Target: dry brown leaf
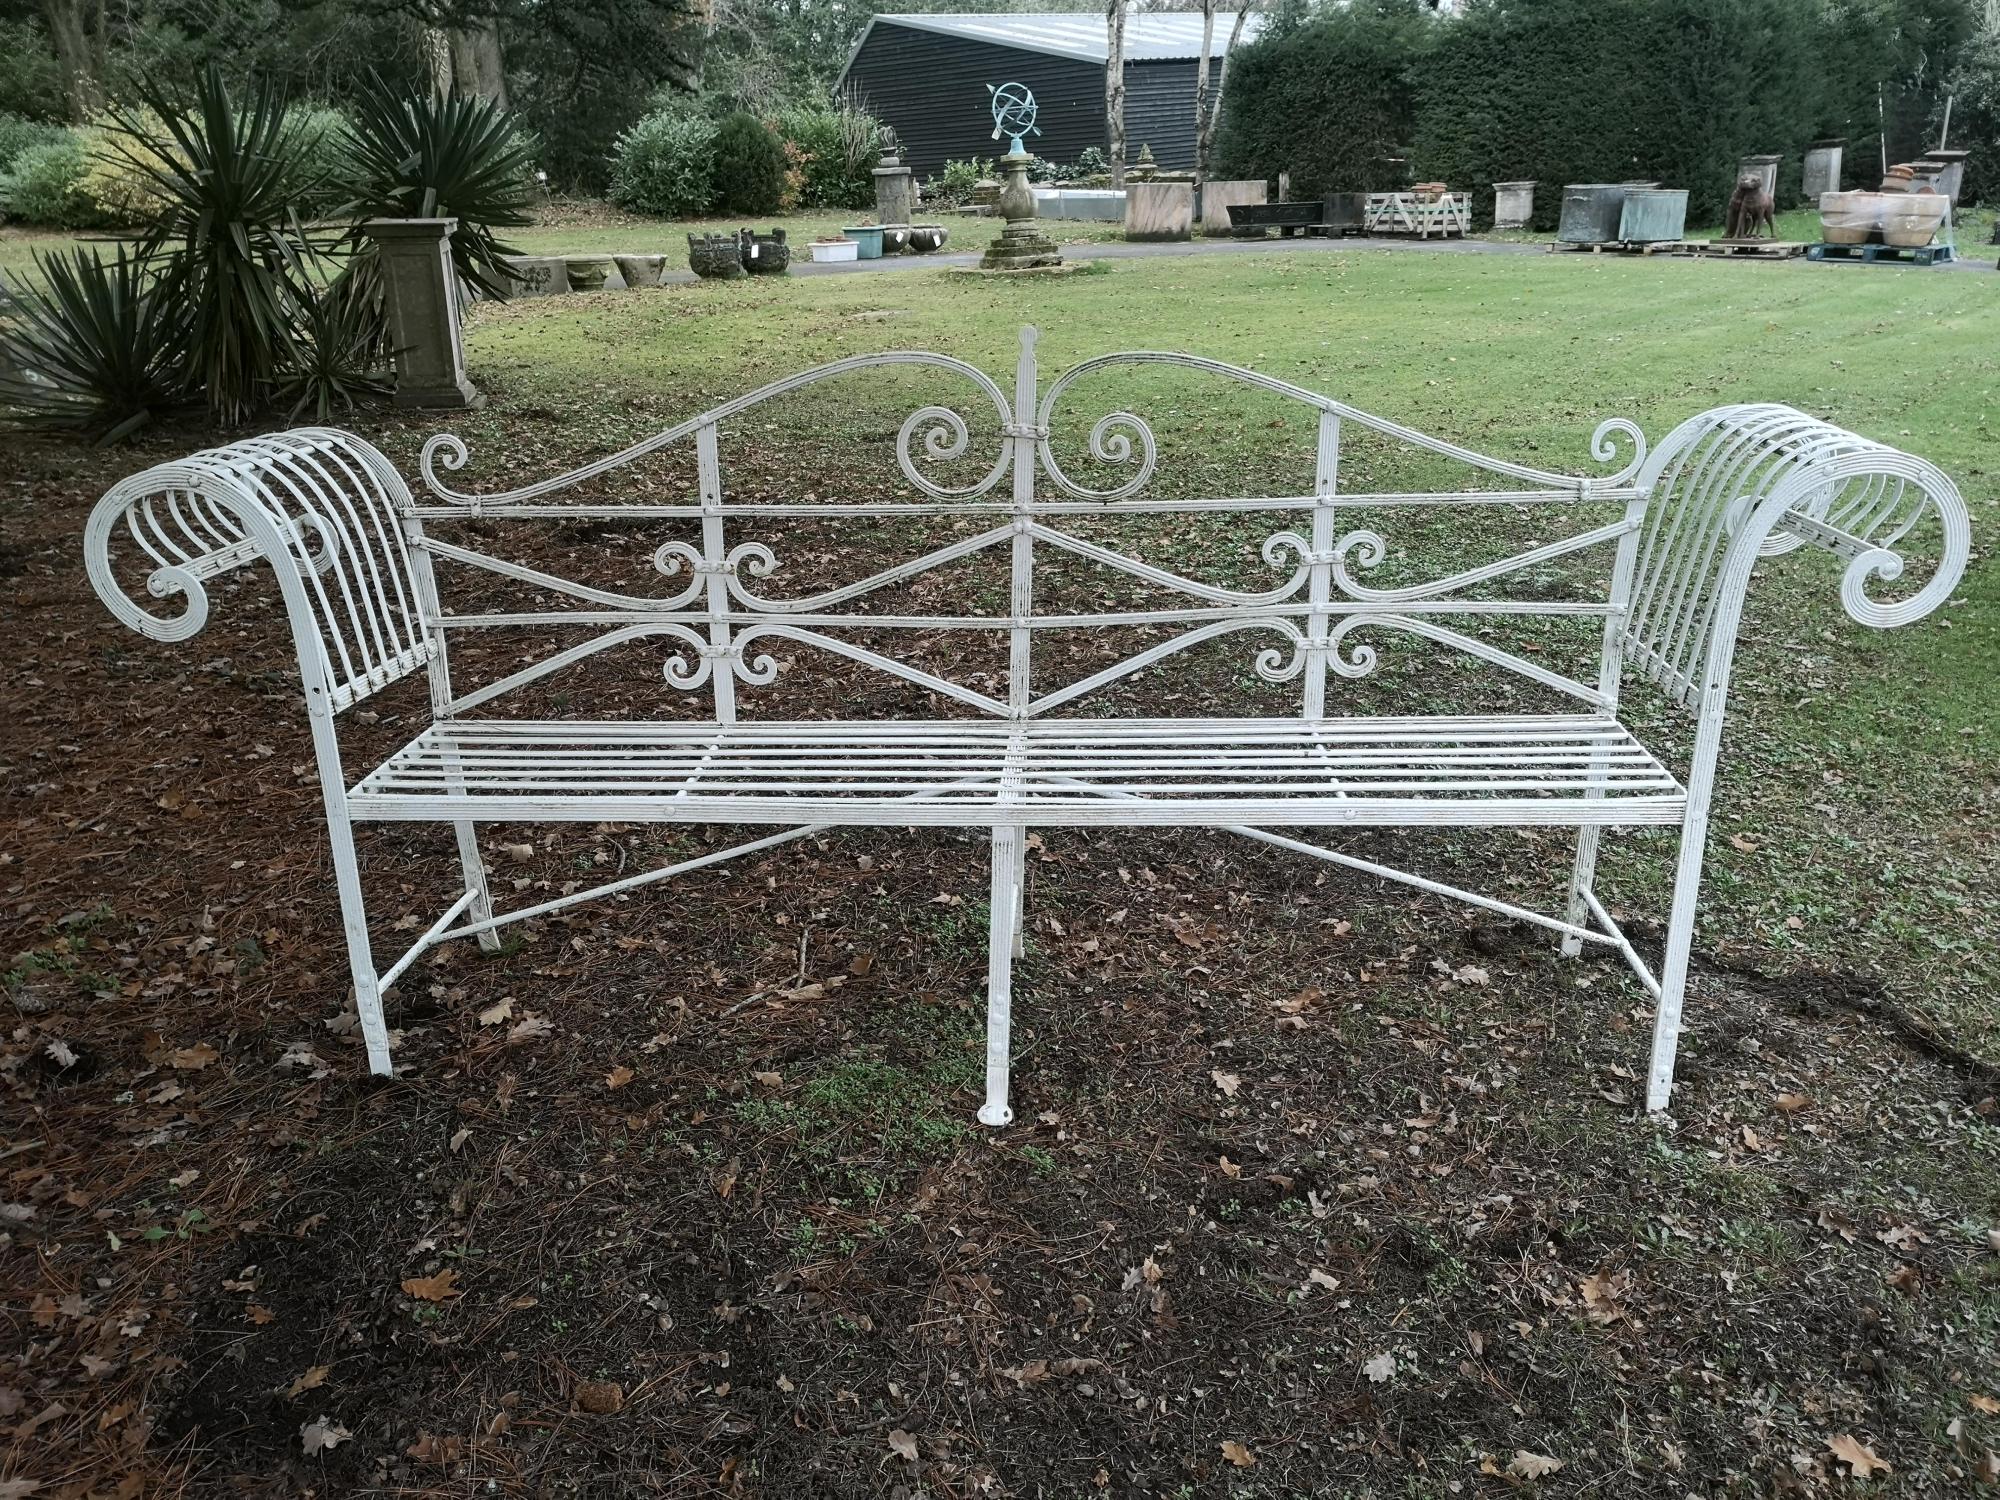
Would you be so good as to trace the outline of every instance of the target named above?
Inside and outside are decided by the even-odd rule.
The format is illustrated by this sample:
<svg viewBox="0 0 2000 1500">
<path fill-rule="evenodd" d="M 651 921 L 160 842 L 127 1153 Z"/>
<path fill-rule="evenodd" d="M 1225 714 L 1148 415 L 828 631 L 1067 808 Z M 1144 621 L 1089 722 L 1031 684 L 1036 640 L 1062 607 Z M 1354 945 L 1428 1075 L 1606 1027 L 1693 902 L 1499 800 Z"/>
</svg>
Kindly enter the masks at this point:
<svg viewBox="0 0 2000 1500">
<path fill-rule="evenodd" d="M 1246 1468 L 1255 1464 L 1257 1460 L 1253 1452 L 1243 1443 L 1233 1440 L 1225 1440 L 1218 1444 L 1223 1457 L 1231 1464 L 1240 1468 Z"/>
<path fill-rule="evenodd" d="M 2000 1401 L 1982 1393 L 1975 1393 L 1968 1398 L 1970 1405 L 1976 1410 L 1985 1414 L 2000 1414 Z"/>
<path fill-rule="evenodd" d="M 330 1373 L 330 1365 L 318 1365 L 311 1367 L 295 1380 L 287 1389 L 287 1398 L 295 1398 L 307 1391 L 318 1388 L 324 1383 Z"/>
<path fill-rule="evenodd" d="M 323 1415 L 301 1426 L 301 1440 L 304 1453 L 309 1456 L 328 1450 L 351 1438 L 352 1434 L 349 1430 L 337 1424 L 329 1417 Z"/>
<path fill-rule="evenodd" d="M 730 1197 L 737 1184 L 741 1168 L 740 1157 L 734 1157 L 714 1176 L 713 1183 L 717 1195 L 725 1199 Z"/>
<path fill-rule="evenodd" d="M 782 1084 L 782 1074 L 777 1071 L 757 1071 L 752 1074 L 753 1081 L 767 1088 L 779 1088 Z"/>
<path fill-rule="evenodd" d="M 1211 1076 L 1215 1087 L 1227 1097 L 1234 1098 L 1240 1090 L 1241 1082 L 1240 1075 L 1219 1070 L 1213 1070 Z"/>
<path fill-rule="evenodd" d="M 606 1076 L 605 1083 L 607 1089 L 616 1089 L 624 1087 L 632 1081 L 635 1075 L 631 1068 L 622 1064 L 614 1067 Z"/>
<path fill-rule="evenodd" d="M 1871 1478 L 1876 1472 L 1887 1473 L 1893 1472 L 1892 1466 L 1877 1455 L 1867 1444 L 1850 1434 L 1841 1434 L 1828 1440 L 1827 1449 L 1841 1462 L 1847 1465 L 1855 1478 Z"/>
<path fill-rule="evenodd" d="M 1810 1106 L 1814 1102 L 1811 1095 L 1798 1092 L 1786 1092 L 1778 1095 L 1775 1100 L 1775 1107 L 1783 1114 L 1794 1114 Z"/>
<path fill-rule="evenodd" d="M 478 1012 L 478 1023 L 483 1026 L 499 1025 L 513 1018 L 514 1002 L 513 997 L 505 997 L 492 1005 L 483 1009 Z"/>
<path fill-rule="evenodd" d="M 271 1310 L 258 1304 L 252 1303 L 247 1305 L 246 1312 L 249 1321 L 255 1325 L 262 1326 L 277 1321 L 277 1314 Z"/>
<path fill-rule="evenodd" d="M 183 1071 L 198 1071 L 205 1068 L 217 1060 L 220 1054 L 214 1047 L 204 1043 L 190 1047 L 178 1049 L 169 1054 L 167 1060 L 170 1067 Z"/>
<path fill-rule="evenodd" d="M 1731 833 L 1728 837 L 1728 841 L 1738 852 L 1749 853 L 1755 852 L 1762 846 L 1758 840 L 1736 833 Z"/>
<path fill-rule="evenodd" d="M 472 1132 L 469 1126 L 461 1126 L 451 1137 L 448 1143 L 448 1153 L 455 1155 L 459 1153 L 469 1139 Z"/>
<path fill-rule="evenodd" d="M 455 1284 L 457 1273 L 455 1269 L 446 1269 L 433 1276 L 425 1278 L 416 1277 L 406 1278 L 401 1284 L 401 1288 L 405 1293 L 425 1301 L 442 1302 L 461 1294 Z"/>
<path fill-rule="evenodd" d="M 1564 1466 L 1561 1460 L 1518 1448 L 1506 1466 L 1506 1473 L 1518 1478 L 1537 1479 L 1559 1472 Z"/>
<path fill-rule="evenodd" d="M 900 1459 L 913 1464 L 918 1462 L 918 1455 L 916 1437 L 903 1429 L 897 1428 L 890 1431 L 887 1438 L 889 1447 Z"/>
</svg>

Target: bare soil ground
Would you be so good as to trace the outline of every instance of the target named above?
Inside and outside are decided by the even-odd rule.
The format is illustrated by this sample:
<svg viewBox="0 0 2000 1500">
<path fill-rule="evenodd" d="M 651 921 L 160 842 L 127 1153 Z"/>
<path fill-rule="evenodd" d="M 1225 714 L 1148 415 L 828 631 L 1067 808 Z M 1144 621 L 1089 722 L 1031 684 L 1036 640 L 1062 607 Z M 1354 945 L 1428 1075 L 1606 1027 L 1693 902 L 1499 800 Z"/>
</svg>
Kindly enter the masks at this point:
<svg viewBox="0 0 2000 1500">
<path fill-rule="evenodd" d="M 208 632 L 171 648 L 120 631 L 89 592 L 78 558 L 82 517 L 109 479 L 200 441 L 168 431 L 111 456 L 22 442 L 0 469 L 8 686 L 1 736 L 5 990 L 0 1495 L 1053 1496 L 1799 1495 L 1968 1493 L 2000 1476 L 2000 1212 L 1994 1071 L 1873 979 L 1746 944 L 1701 952 L 1671 1129 L 1641 1114 L 1650 1002 L 1623 972 L 1522 929 L 1219 834 L 1045 833 L 1032 842 L 1013 1129 L 977 1128 L 986 845 L 950 832 L 847 831 L 516 929 L 496 958 L 460 942 L 431 956 L 391 997 L 400 1077 L 369 1081 L 354 1030 L 320 811 L 284 633 L 253 579 L 221 588 Z M 734 837 L 728 830 L 581 826 L 485 830 L 500 889 L 549 893 Z M 1543 892 L 1568 864 L 1563 838 L 1508 832 L 1355 840 L 1356 851 L 1512 894 Z M 366 835 L 384 952 L 432 913 L 455 865 L 432 831 Z M 413 731 L 416 693 L 368 705 L 388 743 Z M 1991 840 L 1977 781 L 1938 820 Z M 1754 752 L 1732 762 L 1723 803 L 1765 797 Z M 794 709 L 832 712 L 854 686 L 830 673 Z M 418 429 L 378 419 L 381 441 L 407 464 Z M 1912 836 L 1887 813 L 1868 851 Z M 559 463 L 535 427 L 534 468 Z"/>
</svg>

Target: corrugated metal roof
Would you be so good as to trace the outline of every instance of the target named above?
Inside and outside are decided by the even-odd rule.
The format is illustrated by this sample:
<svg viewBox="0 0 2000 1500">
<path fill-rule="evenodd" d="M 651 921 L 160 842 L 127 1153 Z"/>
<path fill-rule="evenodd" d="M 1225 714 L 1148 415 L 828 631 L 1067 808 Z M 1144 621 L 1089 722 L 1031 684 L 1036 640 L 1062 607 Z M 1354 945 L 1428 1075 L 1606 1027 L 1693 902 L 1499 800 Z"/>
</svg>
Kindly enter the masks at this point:
<svg viewBox="0 0 2000 1500">
<path fill-rule="evenodd" d="M 1102 11 L 1057 13 L 934 13 L 877 15 L 870 24 L 892 24 L 1102 65 L 1108 54 L 1106 20 Z M 1129 13 L 1126 23 L 1124 49 L 1127 63 L 1198 58 L 1203 22 L 1199 13 Z M 1216 13 L 1211 56 L 1220 57 L 1227 48 L 1235 20 L 1235 12 Z M 1265 18 L 1253 13 L 1245 24 L 1245 40 L 1254 39 Z"/>
</svg>

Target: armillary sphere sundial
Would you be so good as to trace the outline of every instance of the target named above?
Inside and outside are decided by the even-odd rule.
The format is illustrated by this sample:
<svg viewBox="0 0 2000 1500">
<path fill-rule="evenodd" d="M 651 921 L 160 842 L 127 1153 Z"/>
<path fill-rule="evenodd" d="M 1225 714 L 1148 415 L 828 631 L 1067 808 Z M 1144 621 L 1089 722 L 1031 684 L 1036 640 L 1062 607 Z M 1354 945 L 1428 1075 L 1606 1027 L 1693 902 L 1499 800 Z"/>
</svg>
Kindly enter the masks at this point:
<svg viewBox="0 0 2000 1500">
<path fill-rule="evenodd" d="M 999 86 L 988 85 L 994 128 L 991 138 L 998 140 L 1004 135 L 1011 137 L 1010 154 L 1025 155 L 1024 138 L 1028 133 L 1041 134 L 1037 126 L 1038 108 L 1032 91 L 1018 82 L 1009 82 Z"/>
<path fill-rule="evenodd" d="M 1024 146 L 1024 136 L 1037 133 L 1037 105 L 1031 90 L 1016 81 L 996 86 L 988 84 L 995 139 L 1011 135 L 1011 150 L 998 163 L 1004 181 L 996 205 L 1006 224 L 982 258 L 981 269 L 992 271 L 1038 270 L 1060 267 L 1063 261 L 1057 245 L 1038 230 L 1035 201 L 1026 177 L 1032 161 Z"/>
</svg>

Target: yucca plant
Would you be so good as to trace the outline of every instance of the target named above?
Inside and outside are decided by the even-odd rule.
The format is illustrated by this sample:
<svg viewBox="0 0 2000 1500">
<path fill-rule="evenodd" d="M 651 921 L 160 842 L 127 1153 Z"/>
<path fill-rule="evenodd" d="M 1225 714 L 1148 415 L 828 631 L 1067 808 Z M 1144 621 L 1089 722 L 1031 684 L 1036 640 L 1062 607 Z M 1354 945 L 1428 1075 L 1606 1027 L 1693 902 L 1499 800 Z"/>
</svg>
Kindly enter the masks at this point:
<svg viewBox="0 0 2000 1500">
<path fill-rule="evenodd" d="M 144 264 L 121 251 L 108 263 L 89 250 L 77 249 L 65 255 L 36 256 L 41 285 L 0 282 L 0 405 L 12 425 L 34 429 L 80 431 L 105 444 L 120 441 L 163 411 L 186 402 L 182 355 L 187 335 L 186 305 L 164 293 L 160 281 Z"/>
<path fill-rule="evenodd" d="M 372 77 L 353 107 L 349 147 L 352 195 L 341 214 L 357 221 L 354 233 L 356 253 L 365 256 L 370 248 L 358 224 L 370 218 L 455 218 L 459 222 L 450 242 L 454 268 L 461 281 L 489 297 L 506 298 L 513 282 L 500 257 L 519 252 L 499 240 L 494 230 L 529 226 L 531 149 L 507 113 L 487 98 L 404 95 Z"/>
<path fill-rule="evenodd" d="M 322 248 L 306 232 L 294 207 L 299 184 L 289 157 L 285 102 L 278 90 L 263 84 L 241 105 L 233 100 L 219 70 L 211 67 L 200 77 L 191 106 L 184 106 L 153 85 L 139 90 L 150 116 L 115 114 L 111 149 L 122 154 L 128 167 L 149 181 L 160 206 L 140 231 L 137 254 L 159 273 L 161 295 L 181 303 L 188 319 L 188 380 L 201 391 L 215 419 L 227 425 L 247 419 L 268 399 L 283 370 L 301 355 L 300 322 L 313 301 L 314 283 L 326 279 L 312 267 Z"/>
<path fill-rule="evenodd" d="M 289 405 L 286 422 L 296 422 L 309 407 L 320 424 L 329 420 L 336 405 L 351 411 L 359 398 L 392 395 L 395 383 L 386 369 L 391 352 L 378 299 L 361 278 L 343 275 L 325 288 L 304 309 L 294 356 L 274 391 L 276 402 Z"/>
</svg>

